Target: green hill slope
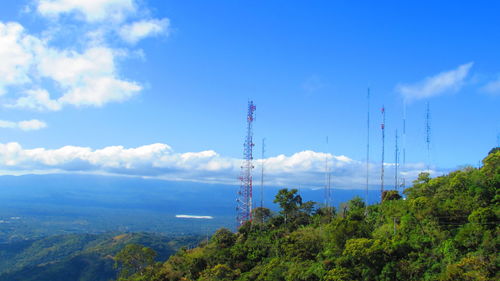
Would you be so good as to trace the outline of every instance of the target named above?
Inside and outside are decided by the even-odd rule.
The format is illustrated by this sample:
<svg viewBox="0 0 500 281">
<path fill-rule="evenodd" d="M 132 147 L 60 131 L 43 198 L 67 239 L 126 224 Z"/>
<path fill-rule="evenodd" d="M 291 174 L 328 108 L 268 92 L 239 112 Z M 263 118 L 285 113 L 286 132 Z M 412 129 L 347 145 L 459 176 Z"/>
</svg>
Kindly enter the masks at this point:
<svg viewBox="0 0 500 281">
<path fill-rule="evenodd" d="M 62 280 L 90 280 L 95 281 L 112 279 L 116 277 L 113 256 L 126 245 L 132 243 L 139 243 L 155 250 L 158 254 L 158 260 L 165 260 L 182 246 L 187 245 L 195 245 L 198 241 L 196 237 L 170 237 L 147 233 L 133 233 L 120 235 L 106 234 L 79 234 L 61 235 L 28 241 L 22 241 L 0 245 L 0 281 L 29 280 L 36 280 L 40 281 L 47 280 L 53 281 Z"/>
<path fill-rule="evenodd" d="M 396 191 L 389 191 L 384 194 L 382 203 L 366 207 L 360 198 L 354 198 L 337 211 L 326 208 L 317 208 L 313 202 L 303 202 L 296 190 L 281 189 L 275 200 L 282 208 L 279 214 L 271 216 L 269 210 L 258 208 L 254 210 L 254 221 L 242 226 L 236 234 L 224 228 L 217 231 L 207 244 L 190 250 L 182 249 L 162 264 L 150 264 L 140 267 L 128 266 L 121 276 L 122 280 L 309 280 L 500 280 L 500 234 L 499 220 L 500 212 L 500 151 L 497 147 L 486 157 L 481 168 L 470 167 L 431 179 L 427 173 L 422 173 L 412 186 L 406 190 L 404 200 Z"/>
</svg>

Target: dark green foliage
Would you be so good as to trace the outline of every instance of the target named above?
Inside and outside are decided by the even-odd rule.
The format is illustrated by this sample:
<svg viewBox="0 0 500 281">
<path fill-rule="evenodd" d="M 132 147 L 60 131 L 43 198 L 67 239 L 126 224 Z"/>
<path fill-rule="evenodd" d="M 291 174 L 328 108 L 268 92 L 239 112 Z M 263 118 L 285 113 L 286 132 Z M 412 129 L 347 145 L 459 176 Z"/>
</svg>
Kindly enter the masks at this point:
<svg viewBox="0 0 500 281">
<path fill-rule="evenodd" d="M 257 207 L 252 210 L 253 223 L 256 224 L 263 224 L 268 221 L 272 214 L 270 209 L 261 207 Z"/>
<path fill-rule="evenodd" d="M 48 264 L 40 266 L 29 266 L 25 267 L 20 270 L 4 274 L 0 276 L 0 280 L 11 281 L 61 281 L 72 280 L 105 281 L 115 277 L 117 273 L 113 269 L 113 260 L 110 258 L 104 258 L 96 254 L 85 254 L 75 256 L 63 262 L 57 262 L 52 264 Z"/>
<path fill-rule="evenodd" d="M 0 281 L 30 280 L 37 281 L 66 281 L 70 280 L 89 281 L 108 281 L 115 278 L 117 271 L 113 266 L 115 262 L 114 256 L 128 244 L 141 244 L 153 249 L 158 253 L 157 259 L 163 261 L 178 250 L 181 245 L 197 245 L 199 237 L 170 237 L 148 233 L 114 234 L 108 233 L 106 234 L 74 234 L 53 236 L 41 239 L 15 242 L 7 244 L 0 244 Z"/>
<path fill-rule="evenodd" d="M 146 274 L 146 273 L 155 263 L 156 252 L 150 248 L 146 247 L 136 244 L 127 244 L 121 251 L 116 254 L 115 259 L 115 267 L 120 269 L 119 280 L 126 280 L 133 275 L 137 275 L 141 276 Z"/>
<path fill-rule="evenodd" d="M 393 190 L 385 190 L 382 195 L 382 200 L 385 201 L 394 200 L 398 200 L 402 198 L 397 191 Z"/>
<path fill-rule="evenodd" d="M 299 226 L 309 224 L 311 218 L 310 216 L 314 210 L 316 203 L 311 201 L 306 202 L 302 202 L 301 196 L 297 194 L 299 190 L 295 189 L 287 190 L 289 189 L 280 189 L 273 202 L 279 204 L 281 209 L 280 214 L 282 215 L 284 224 L 290 229 L 295 229 Z"/>
<path fill-rule="evenodd" d="M 316 209 L 314 202 L 303 202 L 296 189 L 283 189 L 278 192 L 274 202 L 279 204 L 281 211 L 273 217 L 267 209 L 260 209 L 254 213 L 260 220 L 243 225 L 235 235 L 226 229 L 219 230 L 208 243 L 191 250 L 181 250 L 155 271 L 155 280 L 311 280 L 499 280 L 499 216 L 500 150 L 493 150 L 483 161 L 483 168 L 468 167 L 437 178 L 430 178 L 428 173 L 421 173 L 411 188 L 404 191 L 407 197 L 404 201 L 396 191 L 384 192 L 382 203 L 366 207 L 363 200 L 358 197 L 342 205 L 338 213 L 333 209 L 322 208 Z"/>
</svg>

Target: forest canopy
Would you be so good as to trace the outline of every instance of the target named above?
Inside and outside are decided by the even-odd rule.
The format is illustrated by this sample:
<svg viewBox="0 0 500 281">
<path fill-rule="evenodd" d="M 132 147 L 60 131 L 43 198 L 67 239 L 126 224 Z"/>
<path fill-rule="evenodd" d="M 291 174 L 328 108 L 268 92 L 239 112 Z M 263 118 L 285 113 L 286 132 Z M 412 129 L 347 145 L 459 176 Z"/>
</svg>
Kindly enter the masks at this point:
<svg viewBox="0 0 500 281">
<path fill-rule="evenodd" d="M 224 228 L 220 229 L 207 241 L 192 249 L 183 248 L 165 262 L 152 262 L 149 251 L 141 247 L 129 247 L 128 256 L 149 256 L 148 260 L 139 267 L 130 267 L 122 254 L 116 263 L 124 270 L 119 280 L 259 280 L 337 280 L 499 280 L 499 226 L 500 148 L 493 148 L 483 162 L 481 168 L 467 167 L 432 179 L 428 173 L 421 173 L 411 186 L 401 194 L 396 191 L 384 192 L 381 203 L 367 206 L 359 196 L 347 202 L 338 210 L 309 201 L 304 202 L 296 189 L 281 189 L 273 201 L 279 205 L 280 211 L 274 214 L 267 208 L 254 208 L 254 219 L 240 227 L 236 233 Z M 138 252 L 129 253 L 132 248 Z"/>
</svg>

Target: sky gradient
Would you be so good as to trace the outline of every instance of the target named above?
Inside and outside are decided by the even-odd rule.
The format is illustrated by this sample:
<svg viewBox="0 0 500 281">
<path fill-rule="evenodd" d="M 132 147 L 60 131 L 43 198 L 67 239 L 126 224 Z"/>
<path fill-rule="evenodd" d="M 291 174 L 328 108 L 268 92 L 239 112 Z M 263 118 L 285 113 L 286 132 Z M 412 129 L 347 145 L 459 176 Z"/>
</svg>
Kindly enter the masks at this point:
<svg viewBox="0 0 500 281">
<path fill-rule="evenodd" d="M 251 98 L 257 106 L 255 126 L 256 158 L 260 157 L 261 138 L 266 137 L 268 159 L 265 163 L 270 182 L 277 185 L 294 184 L 317 186 L 322 184 L 325 158 L 331 162 L 334 185 L 341 188 L 360 187 L 365 182 L 367 89 L 371 90 L 370 110 L 371 182 L 377 184 L 381 154 L 380 107 L 386 107 L 386 159 L 389 181 L 393 167 L 395 130 L 401 133 L 404 103 L 407 111 L 406 150 L 407 166 L 400 170 L 410 179 L 426 168 L 425 109 L 428 101 L 431 115 L 431 165 L 435 175 L 466 165 L 476 165 L 499 142 L 500 124 L 500 42 L 498 9 L 500 4 L 489 1 L 441 1 L 354 3 L 350 1 L 196 1 L 96 0 L 82 2 L 66 0 L 7 1 L 2 2 L 0 12 L 0 131 L 0 169 L 3 174 L 50 173 L 96 173 L 237 184 L 245 127 L 246 102 Z"/>
</svg>

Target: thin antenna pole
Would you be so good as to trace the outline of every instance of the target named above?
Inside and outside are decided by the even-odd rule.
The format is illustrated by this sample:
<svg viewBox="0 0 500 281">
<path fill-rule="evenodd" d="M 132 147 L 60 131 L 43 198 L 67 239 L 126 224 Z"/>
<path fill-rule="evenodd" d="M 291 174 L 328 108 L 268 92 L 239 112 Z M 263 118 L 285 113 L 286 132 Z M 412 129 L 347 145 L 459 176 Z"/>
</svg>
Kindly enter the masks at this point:
<svg viewBox="0 0 500 281">
<path fill-rule="evenodd" d="M 328 203 L 329 207 L 332 207 L 333 204 L 332 199 L 332 189 L 331 187 L 332 183 L 331 176 L 332 178 L 332 173 L 329 169 L 328 178 Z"/>
<path fill-rule="evenodd" d="M 263 138 L 262 141 L 262 145 L 261 164 L 261 181 L 260 185 L 261 189 L 260 207 L 263 208 L 263 204 L 264 192 L 263 193 L 264 187 L 264 166 L 265 160 L 264 156 L 265 152 L 265 138 Z"/>
<path fill-rule="evenodd" d="M 384 166 L 385 146 L 385 107 L 383 106 L 381 110 L 382 116 L 382 122 L 381 126 L 382 136 L 382 150 L 381 169 L 381 193 L 380 195 L 381 199 L 381 203 L 384 190 Z"/>
<path fill-rule="evenodd" d="M 366 177 L 365 198 L 365 204 L 366 210 L 368 207 L 368 200 L 369 180 L 369 166 L 370 146 L 370 90 L 368 87 L 367 96 L 367 137 L 366 158 Z"/>
<path fill-rule="evenodd" d="M 399 186 L 398 182 L 399 178 L 398 169 L 399 162 L 399 158 L 398 137 L 398 132 L 396 128 L 395 137 L 395 190 L 397 191 Z"/>
<path fill-rule="evenodd" d="M 406 186 L 406 179 L 405 175 L 406 163 L 406 100 L 404 100 L 403 105 L 403 128 L 402 147 L 403 145 L 402 152 L 402 165 L 401 170 L 403 171 L 402 182 L 402 189 L 404 190 Z"/>
<path fill-rule="evenodd" d="M 427 102 L 426 109 L 426 137 L 427 155 L 427 170 L 430 174 L 430 133 L 431 129 L 430 124 L 430 109 L 429 102 Z"/>
<path fill-rule="evenodd" d="M 329 167 L 328 162 L 328 148 L 329 140 L 327 135 L 326 140 L 326 144 L 327 148 L 326 149 L 327 153 L 325 153 L 325 207 L 328 209 L 330 206 L 330 195 L 331 197 L 330 186 L 331 182 L 329 181 L 331 180 L 330 175 Z"/>
</svg>

